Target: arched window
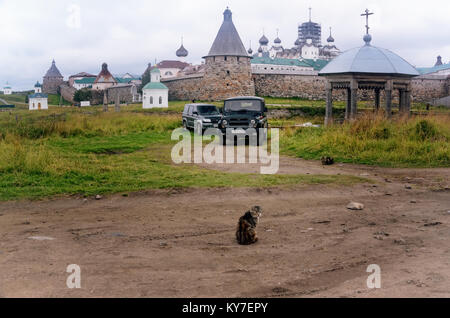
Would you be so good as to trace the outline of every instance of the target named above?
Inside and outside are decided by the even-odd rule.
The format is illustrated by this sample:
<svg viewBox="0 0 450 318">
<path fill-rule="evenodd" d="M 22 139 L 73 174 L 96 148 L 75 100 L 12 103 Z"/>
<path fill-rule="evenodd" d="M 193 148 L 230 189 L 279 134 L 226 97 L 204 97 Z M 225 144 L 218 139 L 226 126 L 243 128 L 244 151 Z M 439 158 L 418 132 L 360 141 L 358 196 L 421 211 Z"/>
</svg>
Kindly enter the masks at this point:
<svg viewBox="0 0 450 318">
<path fill-rule="evenodd" d="M 160 95 L 159 100 L 159 104 L 162 104 L 162 97 Z"/>
<path fill-rule="evenodd" d="M 168 71 L 164 74 L 167 76 L 171 76 L 174 74 L 172 72 Z"/>
<path fill-rule="evenodd" d="M 150 100 L 150 104 L 153 104 L 153 97 L 151 95 Z"/>
</svg>

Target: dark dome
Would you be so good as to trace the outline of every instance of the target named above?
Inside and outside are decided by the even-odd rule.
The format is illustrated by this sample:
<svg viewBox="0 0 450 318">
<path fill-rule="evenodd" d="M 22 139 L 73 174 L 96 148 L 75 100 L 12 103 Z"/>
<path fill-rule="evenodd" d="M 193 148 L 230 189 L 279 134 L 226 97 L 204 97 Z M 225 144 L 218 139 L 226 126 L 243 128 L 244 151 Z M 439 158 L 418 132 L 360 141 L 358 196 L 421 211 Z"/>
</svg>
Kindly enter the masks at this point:
<svg viewBox="0 0 450 318">
<path fill-rule="evenodd" d="M 248 52 L 251 56 L 253 54 L 253 50 L 250 48 L 249 48 Z"/>
<path fill-rule="evenodd" d="M 331 43 L 335 42 L 335 40 L 330 34 L 330 37 L 328 37 L 327 42 Z"/>
<path fill-rule="evenodd" d="M 281 40 L 278 36 L 274 41 L 274 43 L 279 44 L 281 44 L 282 41 Z"/>
<path fill-rule="evenodd" d="M 269 41 L 265 35 L 263 35 L 259 41 L 260 44 L 262 45 L 266 45 L 270 42 Z"/>
<path fill-rule="evenodd" d="M 258 52 L 260 53 L 264 52 L 263 51 L 262 47 L 259 47 Z"/>
<path fill-rule="evenodd" d="M 297 46 L 299 46 L 301 43 L 300 39 L 298 38 L 295 42 L 294 44 Z"/>
<path fill-rule="evenodd" d="M 181 46 L 176 52 L 177 57 L 186 57 L 188 56 L 188 52 L 184 47 L 182 44 Z"/>
</svg>

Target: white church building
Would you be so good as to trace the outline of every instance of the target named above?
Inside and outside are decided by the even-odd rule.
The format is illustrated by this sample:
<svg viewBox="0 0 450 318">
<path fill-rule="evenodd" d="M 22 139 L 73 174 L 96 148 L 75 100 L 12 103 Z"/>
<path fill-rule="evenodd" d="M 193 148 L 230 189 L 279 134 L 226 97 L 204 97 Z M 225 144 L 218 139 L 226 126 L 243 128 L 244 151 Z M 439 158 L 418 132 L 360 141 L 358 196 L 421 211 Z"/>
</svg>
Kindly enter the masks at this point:
<svg viewBox="0 0 450 318">
<path fill-rule="evenodd" d="M 6 95 L 11 95 L 12 93 L 12 89 L 11 87 L 7 82 L 6 85 L 3 89 L 3 94 Z"/>
<path fill-rule="evenodd" d="M 48 95 L 42 93 L 42 85 L 38 82 L 34 85 L 34 89 L 35 93 L 31 95 L 28 96 L 29 100 L 29 110 L 44 110 L 48 109 Z"/>
<path fill-rule="evenodd" d="M 144 86 L 143 91 L 143 109 L 160 108 L 168 108 L 168 94 L 169 90 L 167 86 L 160 82 L 161 78 L 161 74 L 160 69 L 156 68 L 151 71 L 151 80 L 148 84 Z"/>
</svg>

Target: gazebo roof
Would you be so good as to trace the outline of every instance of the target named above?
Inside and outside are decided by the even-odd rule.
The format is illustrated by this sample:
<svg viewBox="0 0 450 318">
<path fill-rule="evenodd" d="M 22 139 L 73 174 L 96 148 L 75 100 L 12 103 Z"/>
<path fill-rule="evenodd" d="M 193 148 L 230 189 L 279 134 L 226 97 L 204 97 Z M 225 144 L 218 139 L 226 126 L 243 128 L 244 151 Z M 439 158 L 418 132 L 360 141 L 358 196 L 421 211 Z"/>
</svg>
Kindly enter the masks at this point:
<svg viewBox="0 0 450 318">
<path fill-rule="evenodd" d="M 368 43 L 365 46 L 348 50 L 337 57 L 325 66 L 319 73 L 319 75 L 362 74 L 383 75 L 405 77 L 414 77 L 419 75 L 418 71 L 410 64 L 405 60 L 396 54 L 386 49 L 373 46 Z"/>
</svg>

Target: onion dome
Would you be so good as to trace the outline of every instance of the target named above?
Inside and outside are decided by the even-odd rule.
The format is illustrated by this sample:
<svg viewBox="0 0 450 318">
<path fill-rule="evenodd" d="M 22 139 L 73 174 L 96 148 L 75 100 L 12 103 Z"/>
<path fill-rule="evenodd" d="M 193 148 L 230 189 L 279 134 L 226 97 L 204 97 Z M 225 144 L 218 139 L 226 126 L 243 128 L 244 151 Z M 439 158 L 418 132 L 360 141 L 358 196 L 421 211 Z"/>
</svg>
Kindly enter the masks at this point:
<svg viewBox="0 0 450 318">
<path fill-rule="evenodd" d="M 42 86 L 39 82 L 38 80 L 35 85 L 33 86 L 37 88 L 39 87 L 43 87 Z"/>
<path fill-rule="evenodd" d="M 248 50 L 248 54 L 251 55 L 253 54 L 253 51 L 250 47 Z"/>
<path fill-rule="evenodd" d="M 176 52 L 176 56 L 179 57 L 187 57 L 188 55 L 188 51 L 185 49 L 183 44 L 181 44 L 181 46 Z"/>
<path fill-rule="evenodd" d="M 264 46 L 268 45 L 269 41 L 265 35 L 263 35 L 259 41 L 260 45 Z"/>
<path fill-rule="evenodd" d="M 259 47 L 258 51 L 259 53 L 263 53 L 263 51 L 262 47 Z"/>
<path fill-rule="evenodd" d="M 330 26 L 330 35 L 327 40 L 328 43 L 332 43 L 335 42 L 335 39 L 332 37 L 331 28 Z"/>
<path fill-rule="evenodd" d="M 274 41 L 275 44 L 281 44 L 282 41 L 281 40 L 278 36 Z"/>
<path fill-rule="evenodd" d="M 302 43 L 301 42 L 299 37 L 295 42 L 294 44 L 297 46 L 298 46 Z"/>
</svg>

